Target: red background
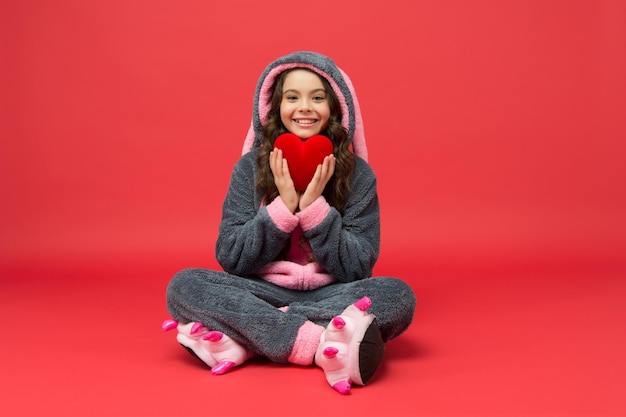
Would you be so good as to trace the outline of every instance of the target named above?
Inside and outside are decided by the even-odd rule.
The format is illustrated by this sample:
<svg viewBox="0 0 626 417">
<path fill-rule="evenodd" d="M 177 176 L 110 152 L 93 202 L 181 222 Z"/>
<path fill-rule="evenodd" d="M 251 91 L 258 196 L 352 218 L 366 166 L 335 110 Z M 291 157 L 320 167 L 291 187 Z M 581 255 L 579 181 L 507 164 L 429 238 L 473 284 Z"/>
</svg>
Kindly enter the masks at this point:
<svg viewBox="0 0 626 417">
<path fill-rule="evenodd" d="M 284 1 L 56 1 L 4 1 L 0 6 L 1 61 L 0 96 L 0 311 L 6 323 L 0 357 L 5 415 L 189 415 L 213 412 L 218 415 L 328 415 L 345 412 L 445 415 L 624 415 L 626 405 L 617 394 L 624 374 L 626 262 L 626 145 L 626 3 L 622 1 L 400 1 L 387 3 L 360 1 L 320 1 L 309 4 Z M 371 162 L 379 178 L 383 231 L 381 257 L 375 273 L 402 277 L 413 286 L 420 300 L 414 327 L 389 346 L 386 367 L 376 382 L 345 400 L 328 390 L 319 374 L 297 368 L 253 363 L 228 376 L 213 378 L 185 358 L 171 336 L 154 333 L 165 316 L 164 289 L 175 270 L 190 266 L 217 268 L 213 252 L 223 197 L 250 121 L 252 96 L 259 74 L 272 59 L 295 50 L 315 50 L 331 56 L 352 78 L 361 102 Z M 296 412 L 305 400 L 316 404 Z"/>
</svg>

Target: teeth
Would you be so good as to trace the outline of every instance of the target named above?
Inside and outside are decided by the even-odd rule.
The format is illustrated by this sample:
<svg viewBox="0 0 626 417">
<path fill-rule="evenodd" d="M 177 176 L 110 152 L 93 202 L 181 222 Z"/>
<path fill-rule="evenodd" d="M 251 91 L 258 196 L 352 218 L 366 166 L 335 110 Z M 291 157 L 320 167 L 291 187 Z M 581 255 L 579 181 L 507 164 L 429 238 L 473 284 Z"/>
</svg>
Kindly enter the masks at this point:
<svg viewBox="0 0 626 417">
<path fill-rule="evenodd" d="M 313 124 L 317 121 L 313 120 L 295 120 L 296 123 L 301 124 Z"/>
</svg>

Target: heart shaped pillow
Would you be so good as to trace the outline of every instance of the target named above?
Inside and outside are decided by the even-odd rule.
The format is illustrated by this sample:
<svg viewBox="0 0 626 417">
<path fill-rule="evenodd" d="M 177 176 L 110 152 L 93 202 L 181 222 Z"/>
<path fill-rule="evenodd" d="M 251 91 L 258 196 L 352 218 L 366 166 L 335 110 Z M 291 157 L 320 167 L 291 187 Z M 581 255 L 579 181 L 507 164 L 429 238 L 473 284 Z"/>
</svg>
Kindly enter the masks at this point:
<svg viewBox="0 0 626 417">
<path fill-rule="evenodd" d="M 287 160 L 290 174 L 297 191 L 304 191 L 310 182 L 314 175 L 318 165 L 323 163 L 324 158 L 329 155 L 333 154 L 333 146 L 331 141 L 327 137 L 320 135 L 316 135 L 304 140 L 291 133 L 283 133 L 275 140 L 274 147 L 282 150 L 284 158 Z"/>
</svg>

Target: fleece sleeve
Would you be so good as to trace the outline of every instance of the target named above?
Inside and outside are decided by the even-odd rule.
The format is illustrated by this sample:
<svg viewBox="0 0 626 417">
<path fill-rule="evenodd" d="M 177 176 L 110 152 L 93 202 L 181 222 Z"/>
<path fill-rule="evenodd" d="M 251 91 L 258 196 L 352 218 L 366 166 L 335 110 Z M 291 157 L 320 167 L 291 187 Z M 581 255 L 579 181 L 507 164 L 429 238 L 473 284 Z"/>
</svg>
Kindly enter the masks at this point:
<svg viewBox="0 0 626 417">
<path fill-rule="evenodd" d="M 350 282 L 371 276 L 374 265 L 379 256 L 380 238 L 380 216 L 375 175 L 367 163 L 358 157 L 351 184 L 351 192 L 346 205 L 343 216 L 334 208 L 328 206 L 328 209 L 318 208 L 309 212 L 305 211 L 299 213 L 300 223 L 303 227 L 304 236 L 308 239 L 314 255 L 317 261 L 327 272 L 340 282 Z M 320 219 L 320 213 L 326 214 Z"/>
<path fill-rule="evenodd" d="M 259 201 L 255 196 L 255 172 L 256 168 L 255 153 L 251 152 L 243 156 L 236 165 L 232 174 L 228 191 L 223 204 L 222 215 L 216 247 L 216 258 L 225 271 L 240 276 L 249 276 L 262 266 L 274 260 L 284 247 L 292 231 L 298 224 L 297 218 L 289 213 L 293 218 L 288 218 L 280 208 L 275 208 L 276 212 L 282 213 L 281 221 L 277 224 L 270 215 L 266 206 L 261 206 Z"/>
</svg>

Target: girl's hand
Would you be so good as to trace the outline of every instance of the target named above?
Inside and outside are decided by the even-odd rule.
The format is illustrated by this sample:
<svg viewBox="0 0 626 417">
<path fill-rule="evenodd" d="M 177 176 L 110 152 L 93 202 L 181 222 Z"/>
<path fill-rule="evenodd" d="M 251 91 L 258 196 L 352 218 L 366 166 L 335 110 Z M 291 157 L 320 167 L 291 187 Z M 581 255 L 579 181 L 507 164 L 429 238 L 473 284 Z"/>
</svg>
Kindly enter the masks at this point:
<svg viewBox="0 0 626 417">
<path fill-rule="evenodd" d="M 275 183 L 281 198 L 289 210 L 294 214 L 298 206 L 299 198 L 289 172 L 287 160 L 283 158 L 282 150 L 275 148 L 270 154 L 269 158 L 270 162 L 270 168 L 273 174 Z"/>
<path fill-rule="evenodd" d="M 322 195 L 326 185 L 334 173 L 336 159 L 333 154 L 325 157 L 323 163 L 318 166 L 312 180 L 307 187 L 304 193 L 300 198 L 299 205 L 300 210 L 303 210 L 311 204 Z"/>
</svg>

